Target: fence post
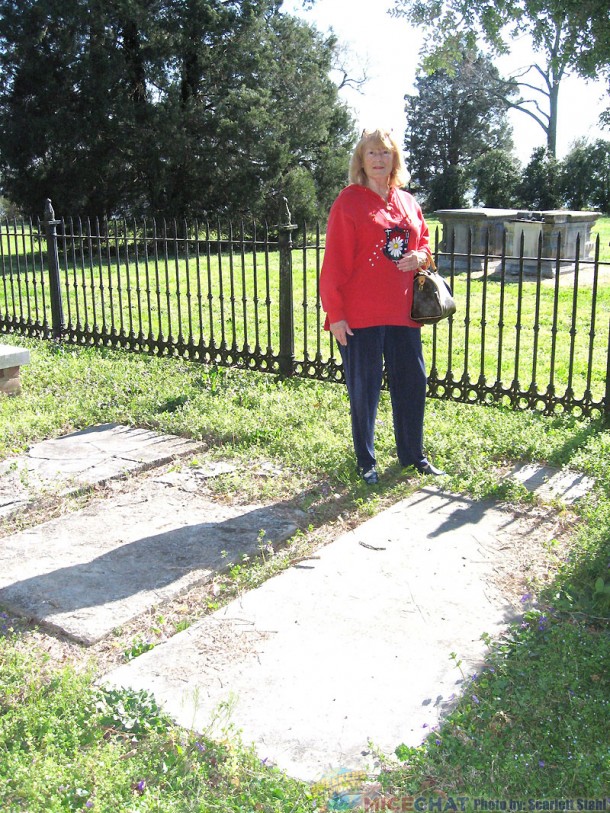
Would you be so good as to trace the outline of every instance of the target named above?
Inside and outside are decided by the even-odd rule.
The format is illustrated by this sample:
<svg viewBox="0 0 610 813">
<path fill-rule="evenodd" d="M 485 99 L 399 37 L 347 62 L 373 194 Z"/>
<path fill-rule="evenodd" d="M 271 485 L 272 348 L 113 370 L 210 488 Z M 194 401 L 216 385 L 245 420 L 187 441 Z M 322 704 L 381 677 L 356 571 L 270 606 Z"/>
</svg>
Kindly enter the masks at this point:
<svg viewBox="0 0 610 813">
<path fill-rule="evenodd" d="M 278 358 L 280 373 L 286 376 L 291 376 L 294 372 L 294 321 L 293 298 L 292 255 L 292 232 L 298 227 L 291 223 L 291 215 L 286 198 L 282 196 L 278 229 L 279 255 L 279 317 L 280 345 Z"/>
<path fill-rule="evenodd" d="M 605 426 L 610 428 L 610 319 L 609 317 L 608 328 L 607 364 L 606 381 L 604 407 L 604 422 Z"/>
<path fill-rule="evenodd" d="M 49 275 L 53 338 L 57 340 L 61 338 L 65 327 L 61 295 L 59 260 L 57 240 L 57 226 L 61 221 L 56 220 L 51 200 L 47 199 L 45 204 L 44 219 L 47 243 L 47 256 L 49 271 Z"/>
</svg>

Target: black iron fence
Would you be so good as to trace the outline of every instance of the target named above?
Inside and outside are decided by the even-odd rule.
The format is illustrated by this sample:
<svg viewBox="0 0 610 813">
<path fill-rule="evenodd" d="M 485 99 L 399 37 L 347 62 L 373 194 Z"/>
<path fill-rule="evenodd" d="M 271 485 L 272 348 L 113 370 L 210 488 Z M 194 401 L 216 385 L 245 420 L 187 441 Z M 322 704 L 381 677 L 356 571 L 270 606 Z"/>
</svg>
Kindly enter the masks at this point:
<svg viewBox="0 0 610 813">
<path fill-rule="evenodd" d="M 340 382 L 343 378 L 339 353 L 330 334 L 325 331 L 317 284 L 325 242 L 320 228 L 298 227 L 289 222 L 263 227 L 254 223 L 190 222 L 56 219 L 49 201 L 43 220 L 0 223 L 0 331 L 189 359 L 195 361 Z M 505 239 L 499 254 L 446 251 L 441 251 L 437 230 L 434 253 L 454 291 L 459 310 L 451 320 L 423 329 L 431 396 L 469 403 L 500 403 L 550 414 L 568 412 L 584 416 L 600 415 L 610 422 L 610 263 L 600 261 L 599 237 L 590 258 L 580 258 L 556 260 L 555 273 L 548 273 L 549 257 L 525 256 L 523 239 L 518 254 L 508 255 Z"/>
</svg>

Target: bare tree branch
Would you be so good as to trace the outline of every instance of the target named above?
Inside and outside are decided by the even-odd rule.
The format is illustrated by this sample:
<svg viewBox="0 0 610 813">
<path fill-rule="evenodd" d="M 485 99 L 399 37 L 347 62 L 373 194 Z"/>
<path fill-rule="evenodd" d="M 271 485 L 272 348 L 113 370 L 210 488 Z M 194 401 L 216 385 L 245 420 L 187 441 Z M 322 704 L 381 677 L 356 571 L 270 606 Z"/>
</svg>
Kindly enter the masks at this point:
<svg viewBox="0 0 610 813">
<path fill-rule="evenodd" d="M 348 46 L 343 44 L 337 46 L 335 50 L 335 59 L 333 65 L 333 70 L 341 77 L 337 83 L 339 90 L 346 88 L 352 89 L 359 93 L 363 93 L 363 86 L 367 83 L 370 78 L 368 74 L 369 63 L 367 58 L 364 62 L 358 62 L 358 75 L 352 73 L 354 61 L 353 55 Z"/>
</svg>

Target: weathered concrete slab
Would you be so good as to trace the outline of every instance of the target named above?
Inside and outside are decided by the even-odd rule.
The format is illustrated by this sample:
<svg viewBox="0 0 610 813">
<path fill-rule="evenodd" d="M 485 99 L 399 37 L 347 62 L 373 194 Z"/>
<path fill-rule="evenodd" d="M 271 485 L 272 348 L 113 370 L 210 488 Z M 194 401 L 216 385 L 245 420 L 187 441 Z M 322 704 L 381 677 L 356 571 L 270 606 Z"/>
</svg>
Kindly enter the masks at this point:
<svg viewBox="0 0 610 813">
<path fill-rule="evenodd" d="M 595 484 L 593 479 L 579 472 L 566 469 L 562 470 L 552 467 L 533 464 L 517 465 L 510 475 L 524 485 L 529 491 L 534 493 L 544 501 L 558 500 L 566 504 L 572 504 L 590 492 Z"/>
<path fill-rule="evenodd" d="M 151 691 L 180 724 L 202 731 L 214 725 L 219 708 L 233 708 L 230 720 L 246 741 L 254 743 L 261 758 L 269 758 L 290 774 L 310 781 L 339 768 L 360 769 L 368 767 L 369 742 L 389 754 L 399 743 L 419 744 L 465 685 L 452 653 L 462 661 L 462 670 L 471 675 L 485 654 L 481 634 L 497 635 L 517 612 L 494 585 L 493 575 L 514 540 L 541 531 L 539 518 L 516 517 L 489 503 L 478 503 L 427 487 L 321 549 L 315 558 L 301 562 L 207 618 L 105 677 L 105 684 Z"/>
<path fill-rule="evenodd" d="M 280 507 L 242 506 L 234 508 L 212 502 L 191 488 L 192 476 L 185 475 L 186 490 L 179 479 L 170 484 L 149 478 L 136 489 L 126 494 L 93 503 L 86 508 L 0 540 L 0 604 L 18 614 L 60 630 L 76 640 L 90 645 L 109 634 L 114 628 L 208 580 L 218 571 L 241 559 L 242 555 L 257 553 L 263 531 L 265 542 L 280 543 L 295 533 L 303 516 L 298 513 Z"/>
<path fill-rule="evenodd" d="M 0 344 L 0 369 L 10 368 L 30 363 L 30 353 L 29 349 L 4 344 Z"/>
<path fill-rule="evenodd" d="M 103 424 L 33 445 L 25 455 L 0 462 L 0 518 L 24 508 L 44 492 L 50 492 L 63 494 L 77 491 L 154 466 L 160 465 L 199 451 L 203 444 L 191 440 L 150 430 L 114 424 Z"/>
<path fill-rule="evenodd" d="M 30 353 L 29 349 L 12 346 L 10 345 L 0 344 L 0 394 L 10 395 L 17 395 L 21 393 L 20 370 L 21 366 L 30 362 Z"/>
</svg>

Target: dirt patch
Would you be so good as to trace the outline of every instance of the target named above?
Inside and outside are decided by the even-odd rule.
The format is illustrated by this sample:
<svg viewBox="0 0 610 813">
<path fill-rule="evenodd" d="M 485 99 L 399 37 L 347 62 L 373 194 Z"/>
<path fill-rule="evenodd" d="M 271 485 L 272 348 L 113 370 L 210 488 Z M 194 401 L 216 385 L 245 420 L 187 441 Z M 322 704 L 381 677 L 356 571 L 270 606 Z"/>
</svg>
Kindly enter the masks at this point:
<svg viewBox="0 0 610 813">
<path fill-rule="evenodd" d="M 575 515 L 569 512 L 558 515 L 557 510 L 547 507 L 532 506 L 527 512 L 522 509 L 510 508 L 515 518 L 514 526 L 510 538 L 510 547 L 503 549 L 507 557 L 494 566 L 496 585 L 515 606 L 520 606 L 524 595 L 537 593 L 552 580 L 560 564 L 567 556 L 570 549 L 570 542 L 577 519 Z"/>
</svg>

